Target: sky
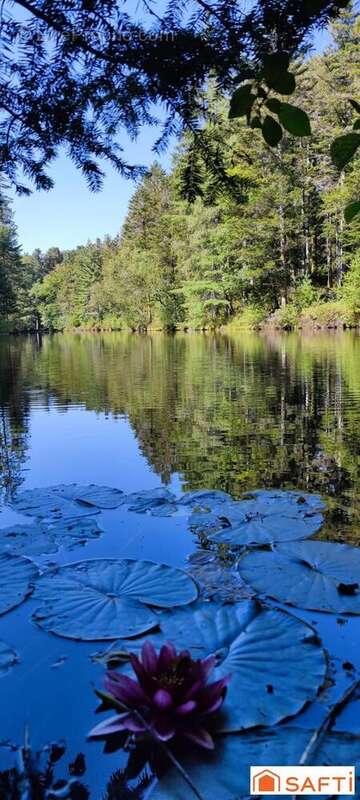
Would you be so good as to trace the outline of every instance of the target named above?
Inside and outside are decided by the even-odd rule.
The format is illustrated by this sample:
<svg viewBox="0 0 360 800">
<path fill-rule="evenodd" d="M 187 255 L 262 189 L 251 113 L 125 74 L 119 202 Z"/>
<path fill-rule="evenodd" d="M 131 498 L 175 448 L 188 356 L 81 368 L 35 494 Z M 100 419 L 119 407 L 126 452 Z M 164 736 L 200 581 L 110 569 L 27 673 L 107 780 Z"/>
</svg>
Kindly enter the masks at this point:
<svg viewBox="0 0 360 800">
<path fill-rule="evenodd" d="M 53 246 L 63 249 L 69 249 L 107 235 L 114 236 L 118 234 L 126 215 L 129 201 L 136 187 L 135 182 L 123 178 L 112 168 L 108 167 L 102 190 L 95 193 L 90 191 L 84 178 L 63 152 L 50 167 L 49 173 L 55 182 L 54 188 L 48 192 L 34 191 L 30 197 L 11 195 L 13 209 L 19 240 L 23 253 L 32 252 L 36 247 L 44 251 Z M 157 137 L 157 129 L 144 128 L 136 143 L 124 140 L 124 154 L 127 162 L 148 165 L 156 159 L 165 169 L 169 169 L 174 141 L 161 157 L 153 155 L 152 146 Z M 329 42 L 330 38 L 327 30 L 316 34 L 315 46 L 316 52 L 321 52 Z"/>
<path fill-rule="evenodd" d="M 48 192 L 34 191 L 29 197 L 12 195 L 12 205 L 20 244 L 23 252 L 32 252 L 36 247 L 44 251 L 53 246 L 57 246 L 61 249 L 70 249 L 88 241 L 118 234 L 127 212 L 128 202 L 136 187 L 135 181 L 123 178 L 112 167 L 106 167 L 107 173 L 101 191 L 91 192 L 83 175 L 79 172 L 65 153 L 61 153 L 48 172 L 55 182 L 54 188 Z M 124 145 L 126 160 L 130 163 L 149 165 L 156 159 L 165 169 L 169 169 L 171 162 L 171 147 L 160 158 L 152 153 L 152 146 L 156 138 L 156 130 L 147 128 L 143 132 L 136 143 L 130 142 Z"/>
</svg>

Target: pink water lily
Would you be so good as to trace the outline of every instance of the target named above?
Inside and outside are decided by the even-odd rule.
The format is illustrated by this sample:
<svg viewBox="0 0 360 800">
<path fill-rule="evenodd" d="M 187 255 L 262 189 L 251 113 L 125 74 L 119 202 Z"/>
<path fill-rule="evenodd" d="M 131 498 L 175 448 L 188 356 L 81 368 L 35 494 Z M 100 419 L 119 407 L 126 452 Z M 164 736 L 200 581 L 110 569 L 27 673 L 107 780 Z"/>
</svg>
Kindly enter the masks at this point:
<svg viewBox="0 0 360 800">
<path fill-rule="evenodd" d="M 199 660 L 193 660 L 188 650 L 178 652 L 172 643 L 163 644 L 158 654 L 150 642 L 146 641 L 142 648 L 140 658 L 133 654 L 129 657 L 136 679 L 109 670 L 104 681 L 107 694 L 117 702 L 126 706 L 126 711 L 105 721 L 94 728 L 89 735 L 89 739 L 104 739 L 111 735 L 127 731 L 135 736 L 151 735 L 157 739 L 166 742 L 178 736 L 186 737 L 199 745 L 208 749 L 214 749 L 214 741 L 208 729 L 212 717 L 222 707 L 231 675 L 209 684 L 208 679 L 214 669 L 216 661 L 214 656 Z"/>
</svg>

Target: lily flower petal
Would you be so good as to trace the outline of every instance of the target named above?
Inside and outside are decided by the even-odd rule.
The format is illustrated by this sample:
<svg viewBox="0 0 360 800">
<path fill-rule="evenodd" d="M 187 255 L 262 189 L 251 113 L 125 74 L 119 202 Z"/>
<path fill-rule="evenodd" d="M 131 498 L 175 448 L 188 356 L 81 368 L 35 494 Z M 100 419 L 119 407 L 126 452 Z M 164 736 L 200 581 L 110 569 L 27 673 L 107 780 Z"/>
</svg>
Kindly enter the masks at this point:
<svg viewBox="0 0 360 800">
<path fill-rule="evenodd" d="M 182 731 L 182 735 L 204 748 L 212 751 L 215 747 L 214 740 L 206 729 L 201 727 L 191 729 Z"/>
</svg>

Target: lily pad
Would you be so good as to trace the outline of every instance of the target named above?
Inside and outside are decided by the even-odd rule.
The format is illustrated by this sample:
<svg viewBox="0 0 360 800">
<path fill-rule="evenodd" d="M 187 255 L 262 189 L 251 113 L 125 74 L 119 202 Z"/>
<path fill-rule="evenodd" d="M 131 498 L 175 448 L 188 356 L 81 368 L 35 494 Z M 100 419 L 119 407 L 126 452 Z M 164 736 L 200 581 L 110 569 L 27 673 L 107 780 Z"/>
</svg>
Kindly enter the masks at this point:
<svg viewBox="0 0 360 800">
<path fill-rule="evenodd" d="M 264 544 L 285 541 L 294 541 L 308 538 L 316 534 L 323 523 L 323 518 L 321 514 L 310 514 L 303 517 L 293 518 L 275 514 L 270 516 L 256 517 L 247 521 L 236 527 L 227 527 L 208 536 L 209 540 L 219 544 L 224 543 L 236 548 L 258 544 Z"/>
<path fill-rule="evenodd" d="M 225 706 L 226 710 L 225 730 L 238 730 L 254 726 L 275 724 L 283 718 L 297 713 L 306 702 L 314 698 L 325 677 L 326 664 L 323 650 L 314 642 L 312 629 L 294 617 L 276 609 L 264 609 L 252 600 L 245 600 L 235 605 L 226 605 L 217 609 L 206 604 L 198 610 L 181 611 L 173 615 L 165 615 L 160 623 L 162 633 L 179 647 L 186 647 L 197 657 L 204 657 L 211 653 L 217 653 L 220 663 L 216 673 L 219 678 L 227 674 L 232 674 Z"/>
<path fill-rule="evenodd" d="M 260 766 L 294 765 L 298 763 L 313 733 L 304 729 L 283 727 L 276 729 L 266 729 L 250 733 L 217 737 L 215 751 L 202 751 L 198 748 L 188 748 L 177 756 L 204 800 L 235 800 L 244 800 L 250 795 L 249 774 L 249 765 Z M 358 765 L 360 761 L 360 738 L 341 734 L 329 733 L 320 743 L 312 763 L 313 765 L 334 764 L 345 764 Z M 183 800 L 191 797 L 191 792 L 178 770 L 171 768 L 158 782 L 151 793 L 151 800 Z M 358 798 L 359 782 L 358 778 L 356 795 Z"/>
<path fill-rule="evenodd" d="M 285 603 L 302 608 L 334 613 L 360 614 L 360 550 L 343 544 L 312 541 L 278 545 L 271 551 L 256 551 L 245 555 L 239 562 L 239 572 L 242 578 L 259 593 L 263 594 Z"/>
<path fill-rule="evenodd" d="M 177 507 L 175 503 L 165 503 L 151 508 L 150 513 L 152 516 L 161 517 L 168 517 L 173 515 L 177 511 Z"/>
<path fill-rule="evenodd" d="M 0 641 L 0 676 L 2 676 L 9 672 L 9 671 L 19 660 L 17 653 L 3 641 Z"/>
<path fill-rule="evenodd" d="M 230 501 L 212 506 L 211 511 L 194 514 L 189 519 L 190 527 L 198 533 L 204 532 L 212 542 L 225 543 L 236 548 L 254 544 L 262 544 L 280 541 L 292 541 L 313 536 L 320 528 L 323 522 L 323 516 L 319 511 L 324 505 L 319 495 L 302 494 L 298 492 L 290 492 L 275 490 L 259 490 L 239 501 Z"/>
<path fill-rule="evenodd" d="M 59 486 L 52 487 L 26 490 L 18 494 L 13 500 L 11 504 L 15 511 L 41 519 L 46 519 L 55 521 L 62 519 L 68 520 L 93 515 L 100 512 L 91 506 L 66 497 L 64 493 L 67 487 Z"/>
<path fill-rule="evenodd" d="M 53 539 L 59 548 L 61 546 L 67 549 L 71 549 L 79 545 L 85 544 L 87 541 L 99 538 L 103 531 L 98 524 L 96 519 L 88 517 L 77 519 L 66 521 L 61 521 L 46 528 L 46 531 Z"/>
<path fill-rule="evenodd" d="M 0 530 L 0 551 L 30 556 L 56 553 L 61 546 L 70 549 L 84 543 L 90 539 L 99 538 L 101 531 L 96 520 L 86 517 L 70 521 L 47 525 L 40 523 L 30 525 L 24 524 L 16 524 Z"/>
<path fill-rule="evenodd" d="M 190 530 L 197 534 L 205 534 L 207 537 L 209 533 L 214 533 L 225 528 L 231 528 L 231 525 L 229 521 L 225 516 L 221 516 L 218 508 L 218 513 L 206 511 L 195 511 L 190 515 L 188 523 Z"/>
<path fill-rule="evenodd" d="M 186 573 L 168 566 L 147 561 L 100 559 L 80 562 L 57 568 L 45 574 L 38 583 L 35 598 L 41 601 L 40 607 L 35 611 L 33 619 L 43 629 L 64 637 L 85 640 L 107 640 L 136 636 L 152 629 L 158 624 L 158 616 L 147 606 L 167 608 L 185 605 L 195 600 L 198 594 L 196 584 Z"/>
<path fill-rule="evenodd" d="M 205 598 L 225 603 L 228 602 L 236 602 L 242 599 L 247 598 L 252 594 L 251 590 L 240 580 L 237 572 L 234 568 L 232 564 L 227 564 L 217 556 L 213 551 L 201 550 L 190 555 L 188 559 L 190 563 L 189 572 L 199 584 L 201 591 L 201 595 Z"/>
<path fill-rule="evenodd" d="M 270 489 L 253 490 L 252 492 L 245 496 L 251 499 L 255 498 L 258 502 L 261 501 L 268 506 L 275 505 L 278 507 L 279 501 L 283 502 L 287 504 L 289 503 L 294 506 L 298 506 L 303 509 L 305 514 L 308 511 L 317 511 L 326 509 L 326 504 L 320 495 L 311 493 L 290 490 Z"/>
<path fill-rule="evenodd" d="M 303 622 L 277 609 L 265 609 L 252 600 L 245 600 L 235 605 L 218 606 L 214 603 L 199 603 L 192 607 L 160 615 L 159 620 L 161 632 L 146 636 L 157 648 L 165 641 L 171 640 L 178 649 L 189 649 L 194 658 L 204 658 L 210 654 L 217 655 L 216 679 L 232 674 L 225 702 L 222 729 L 226 731 L 237 731 L 260 725 L 272 725 L 299 712 L 307 702 L 315 698 L 326 674 L 326 661 L 324 652 L 314 638 L 314 631 Z M 118 641 L 104 656 L 109 664 L 125 659 L 126 649 L 133 652 L 132 642 Z M 134 645 L 137 653 L 143 640 L 135 640 Z"/>
<path fill-rule="evenodd" d="M 125 497 L 125 503 L 129 506 L 129 510 L 138 513 L 144 513 L 148 511 L 160 510 L 173 504 L 175 500 L 175 495 L 168 490 L 162 487 L 151 490 L 144 490 L 130 494 Z"/>
<path fill-rule="evenodd" d="M 69 500 L 74 500 L 92 506 L 103 509 L 116 509 L 125 502 L 125 493 L 119 489 L 92 484 L 85 486 L 80 486 L 76 484 L 60 487 L 54 487 L 58 494 Z"/>
<path fill-rule="evenodd" d="M 49 554 L 57 552 L 58 546 L 51 535 L 47 535 L 47 529 L 38 524 L 31 525 L 23 524 L 16 524 L 0 530 L 0 548 L 1 552 L 5 552 L 30 556 L 35 555 Z"/>
<path fill-rule="evenodd" d="M 2 554 L 0 557 L 0 615 L 4 614 L 22 603 L 33 590 L 35 580 L 38 576 L 38 571 L 35 565 L 29 560 L 19 556 L 14 556 L 7 554 Z"/>
<path fill-rule="evenodd" d="M 232 500 L 231 496 L 225 492 L 218 490 L 208 490 L 204 489 L 202 490 L 198 490 L 186 492 L 176 500 L 178 504 L 184 506 L 197 506 L 195 505 L 203 506 L 205 505 L 210 507 L 216 503 L 221 503 Z"/>
</svg>

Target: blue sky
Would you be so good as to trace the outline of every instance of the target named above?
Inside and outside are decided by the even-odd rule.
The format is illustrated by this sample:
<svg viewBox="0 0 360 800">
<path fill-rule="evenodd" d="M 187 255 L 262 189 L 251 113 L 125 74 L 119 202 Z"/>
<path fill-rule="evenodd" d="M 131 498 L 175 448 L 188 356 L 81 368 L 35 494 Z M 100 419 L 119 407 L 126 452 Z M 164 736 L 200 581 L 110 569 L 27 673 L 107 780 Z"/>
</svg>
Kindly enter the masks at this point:
<svg viewBox="0 0 360 800">
<path fill-rule="evenodd" d="M 84 178 L 65 154 L 61 154 L 48 172 L 55 181 L 55 187 L 49 192 L 35 192 L 29 197 L 13 197 L 13 208 L 19 239 L 23 252 L 32 252 L 36 247 L 45 250 L 52 246 L 68 249 L 106 235 L 114 236 L 118 233 L 125 217 L 129 200 L 135 188 L 135 182 L 122 178 L 114 169 L 108 168 L 102 190 L 94 193 L 90 191 Z M 126 159 L 131 163 L 150 165 L 156 159 L 151 147 L 156 138 L 156 129 L 145 129 L 136 143 L 129 142 L 124 145 Z M 166 153 L 156 158 L 167 170 L 171 162 L 171 147 Z"/>
<path fill-rule="evenodd" d="M 118 233 L 126 215 L 128 203 L 135 187 L 134 182 L 122 178 L 112 169 L 108 168 L 102 191 L 95 193 L 90 192 L 82 175 L 62 152 L 49 170 L 56 186 L 49 192 L 35 192 L 29 197 L 21 197 L 13 196 L 13 209 L 18 230 L 19 240 L 23 252 L 32 252 L 36 247 L 45 250 L 52 246 L 68 249 L 106 235 L 114 236 Z M 124 140 L 124 149 L 126 158 L 129 162 L 150 165 L 155 159 L 152 147 L 157 135 L 156 129 L 145 128 L 136 143 Z M 327 31 L 316 34 L 316 50 L 321 52 L 329 42 L 329 35 Z M 166 170 L 171 166 L 171 145 L 167 152 L 156 158 Z"/>
</svg>

